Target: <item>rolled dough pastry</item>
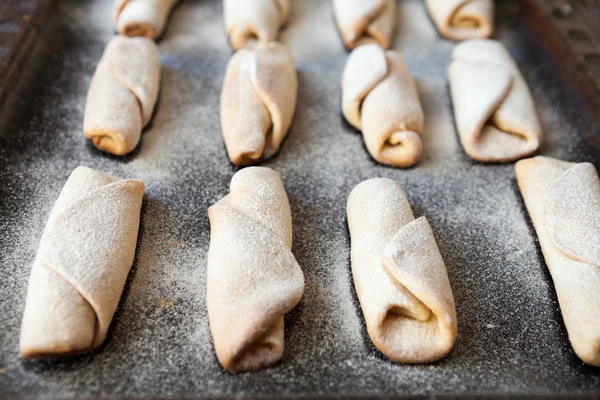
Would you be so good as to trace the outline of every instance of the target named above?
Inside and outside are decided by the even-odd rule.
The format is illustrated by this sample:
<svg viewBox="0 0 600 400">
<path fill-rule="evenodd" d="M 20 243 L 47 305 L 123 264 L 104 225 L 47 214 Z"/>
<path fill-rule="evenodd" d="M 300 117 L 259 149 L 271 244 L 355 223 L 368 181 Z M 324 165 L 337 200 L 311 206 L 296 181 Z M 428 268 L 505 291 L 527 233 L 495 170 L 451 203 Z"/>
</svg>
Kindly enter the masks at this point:
<svg viewBox="0 0 600 400">
<path fill-rule="evenodd" d="M 272 156 L 277 152 L 289 129 L 295 112 L 298 86 L 294 60 L 291 54 L 284 45 L 274 42 L 265 45 L 261 45 L 255 49 L 243 49 L 234 54 L 227 67 L 221 97 L 221 121 L 222 133 L 230 160 L 237 165 L 244 166 L 257 163 Z"/>
<path fill-rule="evenodd" d="M 536 157 L 520 161 L 516 165 L 516 173 L 519 186 L 536 231 L 549 270 L 551 274 L 570 341 L 575 352 L 585 363 L 599 367 L 600 363 L 600 182 L 595 166 L 589 163 L 576 164 L 545 157 Z"/>
<path fill-rule="evenodd" d="M 492 34 L 494 27 L 494 4 L 493 0 L 426 0 L 427 8 L 441 35 L 449 39 L 458 41 L 477 38 L 488 38 Z"/>
<path fill-rule="evenodd" d="M 142 129 L 150 121 L 157 98 L 160 84 L 160 64 L 158 48 L 152 40 L 141 37 L 130 38 L 123 36 L 115 36 L 109 43 L 98 65 L 91 82 L 87 97 L 84 121 L 85 137 L 91 140 L 98 149 L 117 155 L 123 155 L 132 151 L 140 141 Z"/>
<path fill-rule="evenodd" d="M 143 36 L 151 39 L 155 39 L 161 36 L 166 26 L 167 20 L 172 10 L 179 0 L 116 0 L 113 14 L 116 30 L 121 34 L 128 36 Z"/>
<path fill-rule="evenodd" d="M 20 351 L 24 357 L 39 357 L 56 356 L 87 351 L 98 346 L 103 342 L 120 299 L 125 282 L 133 262 L 139 226 L 141 205 L 144 192 L 144 182 L 136 180 L 124 180 L 84 167 L 78 167 L 72 172 L 52 210 L 42 237 L 30 278 L 21 330 Z"/>
<path fill-rule="evenodd" d="M 223 367 L 233 372 L 251 371 L 270 366 L 279 361 L 283 354 L 284 344 L 284 315 L 293 309 L 300 300 L 304 289 L 304 279 L 303 274 L 291 251 L 292 239 L 292 222 L 288 199 L 279 174 L 269 168 L 251 167 L 240 171 L 232 178 L 229 195 L 210 207 L 208 211 L 211 225 L 211 238 L 208 256 L 207 299 L 209 324 L 217 357 Z"/>
<path fill-rule="evenodd" d="M 375 160 L 381 163 L 403 168 L 414 165 L 422 155 L 422 144 L 421 135 L 424 124 L 424 116 L 416 86 L 408 68 L 400 53 L 393 51 L 385 51 L 376 44 L 359 46 L 349 56 L 342 78 L 342 111 L 348 122 L 362 132 L 368 150 Z"/>
<path fill-rule="evenodd" d="M 396 0 L 333 0 L 333 9 L 337 25 L 347 48 L 352 49 L 363 44 L 374 43 L 378 44 L 386 49 L 390 47 L 392 38 L 396 24 L 396 11 L 397 9 Z"/>
<path fill-rule="evenodd" d="M 453 61 L 449 68 L 449 80 L 457 128 L 462 144 L 467 154 L 478 161 L 487 162 L 509 162 L 531 155 L 539 148 L 542 135 L 542 130 L 534 102 L 528 87 L 517 66 L 504 46 L 497 41 L 481 39 L 474 39 L 457 45 L 453 54 Z"/>
<path fill-rule="evenodd" d="M 286 22 L 290 12 L 291 4 L 291 0 L 223 0 L 225 25 L 232 46 L 236 51 L 245 47 L 253 47 L 259 44 L 266 44 L 277 39 L 280 29 Z"/>
<path fill-rule="evenodd" d="M 356 289 L 371 340 L 380 351 L 394 361 L 405 363 L 423 363 L 435 361 L 445 356 L 453 347 L 457 331 L 457 324 L 454 300 L 444 263 L 427 220 L 423 217 L 415 220 L 408 202 L 400 187 L 392 179 L 369 179 L 358 185 L 349 196 L 347 207 L 348 224 L 351 236 L 351 256 L 352 272 Z"/>
</svg>

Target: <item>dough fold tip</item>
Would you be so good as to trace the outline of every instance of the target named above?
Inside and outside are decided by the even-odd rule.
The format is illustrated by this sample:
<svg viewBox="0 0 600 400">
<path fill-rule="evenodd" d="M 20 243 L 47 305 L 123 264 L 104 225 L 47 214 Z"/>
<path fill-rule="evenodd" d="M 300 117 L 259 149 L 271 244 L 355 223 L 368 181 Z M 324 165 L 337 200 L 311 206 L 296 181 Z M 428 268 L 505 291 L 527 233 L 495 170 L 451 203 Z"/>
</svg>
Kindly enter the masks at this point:
<svg viewBox="0 0 600 400">
<path fill-rule="evenodd" d="M 97 131 L 93 130 L 91 131 L 87 131 L 85 135 L 87 138 L 91 139 L 94 146 L 98 149 L 102 151 L 110 153 L 116 155 L 124 155 L 130 153 L 134 148 L 128 148 L 131 146 L 127 146 L 127 142 L 117 139 L 119 135 L 115 132 L 110 132 L 99 130 Z"/>
<path fill-rule="evenodd" d="M 139 23 L 132 23 L 125 26 L 122 33 L 127 36 L 131 37 L 136 36 L 145 37 L 151 39 L 156 38 L 157 34 L 156 30 L 150 24 L 138 22 Z"/>
<path fill-rule="evenodd" d="M 450 40 L 459 41 L 477 38 L 487 38 L 493 33 L 494 25 L 494 5 L 493 0 L 426 0 L 426 4 L 428 11 L 437 27 L 440 34 Z"/>
<path fill-rule="evenodd" d="M 417 132 L 411 131 L 399 131 L 391 134 L 387 140 L 382 146 L 378 153 L 375 154 L 376 160 L 384 164 L 391 165 L 398 168 L 407 168 L 416 164 L 421 157 L 423 148 L 421 136 Z"/>
<path fill-rule="evenodd" d="M 169 17 L 172 10 L 180 0 L 116 0 L 113 11 L 113 17 L 115 25 L 115 30 L 120 34 L 132 37 L 145 37 L 154 40 L 158 39 L 164 32 Z"/>
<path fill-rule="evenodd" d="M 252 143 L 245 143 L 243 137 L 240 136 L 240 141 L 230 141 L 229 147 L 226 148 L 231 162 L 235 165 L 243 167 L 254 165 L 269 157 L 265 149 L 265 141 L 255 142 L 255 146 L 251 146 Z"/>
<path fill-rule="evenodd" d="M 89 350 L 89 347 L 83 348 L 78 348 L 71 345 L 68 340 L 63 343 L 56 342 L 47 344 L 34 345 L 30 344 L 24 345 L 20 345 L 19 351 L 22 358 L 31 359 L 43 359 L 61 357 L 75 355 L 83 353 Z"/>
<path fill-rule="evenodd" d="M 260 45 L 268 43 L 268 39 L 262 36 L 261 32 L 254 29 L 248 24 L 238 24 L 229 33 L 231 47 L 236 51 L 246 48 L 249 49 L 254 49 Z"/>
<path fill-rule="evenodd" d="M 270 367 L 278 363 L 284 355 L 284 325 L 283 318 L 279 318 L 272 328 L 267 331 L 261 337 L 238 353 L 231 353 L 224 356 L 217 353 L 219 360 L 223 367 L 233 373 L 250 372 Z"/>
</svg>

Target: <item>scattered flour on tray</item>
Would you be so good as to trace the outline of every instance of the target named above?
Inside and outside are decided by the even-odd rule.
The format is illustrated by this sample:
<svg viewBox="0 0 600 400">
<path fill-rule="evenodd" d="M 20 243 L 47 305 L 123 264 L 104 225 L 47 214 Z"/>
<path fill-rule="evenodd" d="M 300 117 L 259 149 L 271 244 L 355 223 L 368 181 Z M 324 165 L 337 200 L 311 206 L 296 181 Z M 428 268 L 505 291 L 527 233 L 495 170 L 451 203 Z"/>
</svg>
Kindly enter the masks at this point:
<svg viewBox="0 0 600 400">
<path fill-rule="evenodd" d="M 599 388 L 600 377 L 581 366 L 568 345 L 551 283 L 515 183 L 512 165 L 483 165 L 470 161 L 457 141 L 445 76 L 453 43 L 439 38 L 420 0 L 403 0 L 399 9 L 399 26 L 394 47 L 401 50 L 416 78 L 426 114 L 423 160 L 413 169 L 399 170 L 378 165 L 368 155 L 360 135 L 343 120 L 340 109 L 340 80 L 347 56 L 336 29 L 329 0 L 294 1 L 291 19 L 280 37 L 296 57 L 299 79 L 299 96 L 295 120 L 278 156 L 264 164 L 280 172 L 290 200 L 294 226 L 293 252 L 305 275 L 306 288 L 302 301 L 286 318 L 286 352 L 280 365 L 257 373 L 232 375 L 221 369 L 213 352 L 206 314 L 206 255 L 210 238 L 207 208 L 226 194 L 235 169 L 229 162 L 220 135 L 219 100 L 224 70 L 231 55 L 223 25 L 221 1 L 183 1 L 174 12 L 161 43 L 162 85 L 156 112 L 136 151 L 120 159 L 103 155 L 83 140 L 82 124 L 86 93 L 92 73 L 112 33 L 111 1 L 62 0 L 52 15 L 39 57 L 45 66 L 0 126 L 0 273 L 0 369 L 0 397 L 123 397 L 353 395 L 568 393 Z M 122 177 L 143 179 L 146 185 L 136 259 L 105 345 L 90 354 L 53 361 L 22 361 L 18 354 L 18 336 L 28 276 L 41 233 L 54 201 L 72 169 L 81 164 Z M 406 193 L 416 217 L 427 216 L 446 264 L 457 306 L 459 333 L 455 349 L 446 359 L 432 365 L 412 366 L 392 364 L 374 349 L 367 336 L 351 278 L 345 204 L 354 185 L 373 176 L 396 179 Z M 507 44 L 534 93 L 546 133 L 542 154 L 572 160 L 592 160 L 599 147 L 591 148 L 579 128 L 592 126 L 585 104 L 563 81 L 550 57 L 540 46 L 521 17 L 521 0 L 507 0 L 507 7 L 499 8 L 497 38 Z"/>
</svg>

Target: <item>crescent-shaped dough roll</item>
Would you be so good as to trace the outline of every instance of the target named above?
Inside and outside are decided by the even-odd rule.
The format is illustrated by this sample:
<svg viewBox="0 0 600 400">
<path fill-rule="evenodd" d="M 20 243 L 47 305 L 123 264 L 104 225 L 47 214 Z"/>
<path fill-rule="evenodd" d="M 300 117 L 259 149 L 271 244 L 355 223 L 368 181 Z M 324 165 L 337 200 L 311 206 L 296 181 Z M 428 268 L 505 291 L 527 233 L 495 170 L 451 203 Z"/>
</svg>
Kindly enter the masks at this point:
<svg viewBox="0 0 600 400">
<path fill-rule="evenodd" d="M 484 162 L 507 162 L 514 161 L 532 154 L 539 148 L 542 135 L 542 130 L 533 99 L 528 87 L 516 64 L 504 46 L 497 41 L 481 39 L 474 39 L 457 45 L 453 54 L 453 61 L 449 68 L 449 80 L 457 128 L 462 144 L 467 154 L 476 160 Z"/>
<path fill-rule="evenodd" d="M 116 36 L 109 42 L 92 78 L 88 92 L 84 120 L 85 137 L 92 140 L 93 144 L 100 150 L 122 156 L 132 151 L 140 141 L 142 130 L 150 121 L 159 91 L 160 79 L 160 64 L 158 48 L 152 40 L 142 37 L 134 37 Z"/>
<path fill-rule="evenodd" d="M 397 9 L 396 0 L 333 0 L 333 9 L 337 25 L 346 47 L 352 49 L 364 44 L 376 43 L 386 49 L 390 47 L 392 36 L 394 32 L 396 24 L 396 11 Z"/>
<path fill-rule="evenodd" d="M 20 352 L 25 357 L 44 357 L 65 355 L 87 351 L 98 346 L 104 341 L 133 262 L 139 226 L 141 205 L 144 192 L 144 182 L 136 180 L 124 180 L 84 167 L 78 167 L 71 174 L 53 208 L 44 231 L 30 277 L 20 339 Z"/>
<path fill-rule="evenodd" d="M 362 132 L 366 146 L 373 158 L 379 162 L 401 168 L 410 167 L 420 159 L 422 152 L 421 134 L 424 126 L 424 116 L 416 85 L 400 53 L 393 51 L 385 51 L 378 45 L 372 44 L 360 46 L 350 54 L 342 77 L 342 111 L 348 122 Z"/>
<path fill-rule="evenodd" d="M 595 166 L 589 163 L 576 164 L 545 157 L 536 157 L 520 161 L 516 165 L 517 181 L 536 231 L 543 254 L 552 277 L 566 328 L 574 351 L 586 363 L 600 368 L 600 181 Z"/>
<path fill-rule="evenodd" d="M 253 47 L 259 44 L 266 44 L 277 39 L 280 29 L 286 22 L 290 12 L 291 4 L 291 0 L 223 0 L 225 26 L 232 46 L 236 51 L 245 47 Z"/>
<path fill-rule="evenodd" d="M 426 0 L 427 8 L 441 35 L 449 39 L 457 41 L 478 38 L 488 38 L 493 33 L 494 27 L 494 4 L 493 0 Z"/>
<path fill-rule="evenodd" d="M 167 20 L 172 10 L 179 0 L 116 0 L 114 7 L 113 16 L 116 29 L 119 33 L 128 36 L 143 36 L 151 39 L 155 39 L 161 36 L 166 26 Z"/>
<path fill-rule="evenodd" d="M 428 222 L 424 217 L 415 220 L 409 204 L 400 186 L 390 179 L 379 178 L 365 181 L 356 186 L 349 197 L 347 207 L 348 224 L 351 236 L 351 256 L 352 272 L 356 289 L 371 340 L 380 351 L 394 361 L 405 363 L 421 363 L 432 362 L 446 356 L 454 346 L 457 330 L 457 323 L 454 300 L 445 266 Z"/>
<path fill-rule="evenodd" d="M 230 194 L 209 208 L 211 235 L 208 257 L 207 290 L 207 302 L 209 323 L 217 358 L 222 366 L 232 372 L 252 371 L 272 365 L 282 358 L 284 347 L 284 315 L 293 309 L 301 299 L 304 289 L 304 279 L 303 274 L 291 251 L 292 239 L 292 221 L 288 199 L 279 174 L 269 168 L 251 167 L 237 172 L 231 180 Z"/>
<path fill-rule="evenodd" d="M 271 157 L 277 152 L 289 129 L 295 112 L 298 86 L 294 60 L 291 54 L 284 45 L 274 42 L 253 49 L 242 49 L 233 55 L 226 70 L 221 97 L 221 124 L 223 137 L 231 163 L 241 166 L 254 164 Z"/>
</svg>

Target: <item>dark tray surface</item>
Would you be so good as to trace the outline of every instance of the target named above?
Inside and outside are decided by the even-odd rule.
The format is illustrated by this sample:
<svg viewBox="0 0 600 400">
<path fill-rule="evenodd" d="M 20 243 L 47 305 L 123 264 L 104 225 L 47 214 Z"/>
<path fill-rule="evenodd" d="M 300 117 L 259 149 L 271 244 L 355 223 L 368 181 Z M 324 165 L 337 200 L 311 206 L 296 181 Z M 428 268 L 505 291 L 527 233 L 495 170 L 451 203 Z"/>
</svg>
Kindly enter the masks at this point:
<svg viewBox="0 0 600 400">
<path fill-rule="evenodd" d="M 406 171 L 379 166 L 366 153 L 361 136 L 344 123 L 340 113 L 340 80 L 346 57 L 331 15 L 329 0 L 295 0 L 291 22 L 281 37 L 296 56 L 300 86 L 296 119 L 278 157 L 264 164 L 281 172 L 291 201 L 294 223 L 294 252 L 306 276 L 306 289 L 302 302 L 286 319 L 286 354 L 278 366 L 252 374 L 232 375 L 221 369 L 215 358 L 208 329 L 205 303 L 206 264 L 209 236 L 206 208 L 227 193 L 234 169 L 228 162 L 220 134 L 219 99 L 223 74 L 231 54 L 222 23 L 222 8 L 218 0 L 185 1 L 177 8 L 160 46 L 163 67 L 161 96 L 156 114 L 137 151 L 124 158 L 107 157 L 83 140 L 82 124 L 86 93 L 92 73 L 112 32 L 110 0 L 61 0 L 52 13 L 18 93 L 6 105 L 0 125 L 0 398 L 42 398 L 258 396 L 348 396 L 505 394 L 600 394 L 600 371 L 582 364 L 571 350 L 550 279 L 514 179 L 513 165 L 484 165 L 472 162 L 461 149 L 454 128 L 445 72 L 454 43 L 439 38 L 420 0 L 402 0 L 395 46 L 403 52 L 417 80 L 426 114 L 425 155 L 417 167 Z M 48 214 L 70 171 L 81 164 L 122 176 L 143 179 L 147 185 L 136 259 L 105 345 L 90 354 L 53 361 L 23 361 L 18 354 L 18 337 L 29 273 Z M 364 178 L 391 177 L 403 186 L 417 216 L 428 216 L 446 263 L 457 305 L 459 333 L 455 349 L 445 360 L 429 365 L 410 366 L 391 363 L 377 352 L 368 339 L 351 280 L 345 206 L 349 191 Z M 541 154 L 569 160 L 598 162 L 600 131 L 591 108 L 568 81 L 529 23 L 524 1 L 519 0 L 498 1 L 496 37 L 509 47 L 533 91 L 546 133 Z M 172 307 L 164 308 L 165 300 L 175 301 Z"/>
</svg>

